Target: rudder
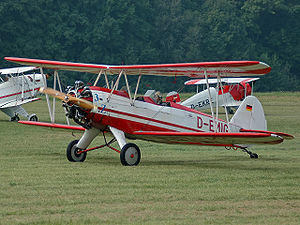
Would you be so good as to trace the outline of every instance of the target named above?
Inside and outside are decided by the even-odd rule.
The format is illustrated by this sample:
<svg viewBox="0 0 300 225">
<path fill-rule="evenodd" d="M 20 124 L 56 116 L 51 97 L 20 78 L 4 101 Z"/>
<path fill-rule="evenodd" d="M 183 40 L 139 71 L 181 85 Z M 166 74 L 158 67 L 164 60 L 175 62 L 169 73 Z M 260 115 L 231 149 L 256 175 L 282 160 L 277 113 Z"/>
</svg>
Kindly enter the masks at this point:
<svg viewBox="0 0 300 225">
<path fill-rule="evenodd" d="M 264 111 L 262 105 L 258 99 L 254 96 L 247 96 L 241 104 L 236 112 L 232 118 L 231 117 L 230 123 L 234 124 L 244 129 L 257 130 L 267 130 L 267 123 L 265 119 L 265 116 Z"/>
</svg>

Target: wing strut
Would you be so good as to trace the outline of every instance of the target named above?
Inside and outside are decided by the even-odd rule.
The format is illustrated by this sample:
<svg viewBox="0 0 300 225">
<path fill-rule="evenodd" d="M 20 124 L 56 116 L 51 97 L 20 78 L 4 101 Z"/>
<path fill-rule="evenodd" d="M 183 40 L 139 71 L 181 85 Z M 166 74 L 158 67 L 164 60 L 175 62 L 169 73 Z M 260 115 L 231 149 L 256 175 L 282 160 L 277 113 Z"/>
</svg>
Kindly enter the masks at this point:
<svg viewBox="0 0 300 225">
<path fill-rule="evenodd" d="M 107 75 L 107 71 L 105 69 L 105 72 L 104 72 L 106 84 L 108 89 L 110 88 L 108 79 Z"/>
<path fill-rule="evenodd" d="M 225 112 L 227 125 L 228 127 L 228 131 L 231 132 L 229 121 L 229 119 L 227 109 L 227 104 L 224 97 L 223 86 L 222 82 L 220 78 L 220 75 L 218 75 L 218 78 L 220 82 L 221 89 L 223 102 L 224 102 Z"/>
<path fill-rule="evenodd" d="M 207 69 L 205 68 L 204 72 L 206 81 L 206 85 L 208 90 L 209 98 L 210 107 L 213 119 L 214 126 L 214 130 L 215 132 L 217 131 L 216 127 L 216 123 L 213 109 L 212 101 L 211 92 L 210 93 L 208 78 L 207 73 Z"/>
<path fill-rule="evenodd" d="M 136 87 L 133 101 L 133 105 L 134 105 L 136 97 L 140 82 L 142 75 L 140 74 L 138 78 L 137 84 Z"/>
<path fill-rule="evenodd" d="M 57 99 L 53 98 L 52 104 L 52 108 L 51 110 L 51 105 L 49 95 L 46 93 L 45 93 L 50 117 L 51 123 L 54 123 L 55 121 L 55 112 L 56 100 Z M 53 89 L 56 90 L 56 87 L 57 83 L 60 91 L 61 92 L 62 92 L 62 88 L 61 83 L 57 70 L 55 70 L 54 73 Z M 47 84 L 46 77 L 43 72 L 43 68 L 41 66 L 40 68 L 40 72 L 42 75 L 44 83 L 45 88 L 47 88 Z M 70 122 L 68 117 L 66 115 L 66 120 L 68 125 L 70 125 Z M 64 107 L 65 112 L 66 114 L 66 110 Z"/>
<path fill-rule="evenodd" d="M 131 103 L 131 105 L 133 105 L 133 101 L 131 95 L 130 88 L 128 82 L 127 76 L 124 70 L 123 74 L 124 72 L 125 84 L 126 82 L 127 92 L 128 92 Z"/>
<path fill-rule="evenodd" d="M 116 81 L 114 84 L 109 96 L 107 100 L 108 103 L 110 99 L 113 93 L 113 92 L 117 87 L 119 83 L 120 79 L 122 76 L 123 74 L 124 76 L 124 77 L 126 85 L 127 90 L 129 97 L 131 106 L 132 105 L 134 105 L 134 100 L 136 96 L 140 81 L 141 77 L 141 75 L 139 76 L 135 92 L 134 97 L 133 99 L 132 97 L 129 84 L 128 81 L 127 75 L 125 71 L 124 70 L 120 70 L 122 71 L 120 72 Z"/>
<path fill-rule="evenodd" d="M 219 93 L 218 95 L 219 90 L 220 78 L 220 76 L 218 72 L 217 80 L 216 95 L 216 117 L 218 121 L 219 111 Z M 217 126 L 217 124 L 215 124 L 213 125 Z"/>
<path fill-rule="evenodd" d="M 116 89 L 118 84 L 119 84 L 119 81 L 124 71 L 122 69 L 121 72 L 120 72 L 116 81 L 113 86 L 109 96 L 108 97 L 107 102 L 109 102 L 114 90 Z"/>
<path fill-rule="evenodd" d="M 103 69 L 101 69 L 93 85 L 94 86 L 96 86 L 103 72 Z"/>
<path fill-rule="evenodd" d="M 55 70 L 54 75 L 54 87 L 56 87 L 56 81 L 57 79 L 57 83 L 59 87 L 60 92 L 62 92 L 62 88 L 60 78 L 58 74 L 57 70 Z M 55 120 L 55 106 L 53 103 L 53 116 Z M 69 119 L 66 115 L 65 117 L 68 125 L 70 125 Z M 65 116 L 67 112 L 65 106 L 64 108 Z M 55 101 L 55 98 L 53 98 L 53 101 Z"/>
<path fill-rule="evenodd" d="M 22 87 L 21 98 L 23 102 L 24 98 L 24 92 L 25 86 L 24 88 L 25 82 L 25 78 L 23 74 L 22 77 Z"/>
<path fill-rule="evenodd" d="M 50 102 L 49 96 L 46 92 L 45 96 L 46 94 L 46 99 L 48 107 L 50 118 L 50 120 L 53 124 L 54 122 L 54 118 L 52 114 Z M 43 72 L 43 68 L 41 66 L 40 68 L 40 72 L 42 75 L 44 81 L 44 85 L 46 89 L 47 88 L 47 84 L 46 77 Z"/>
</svg>

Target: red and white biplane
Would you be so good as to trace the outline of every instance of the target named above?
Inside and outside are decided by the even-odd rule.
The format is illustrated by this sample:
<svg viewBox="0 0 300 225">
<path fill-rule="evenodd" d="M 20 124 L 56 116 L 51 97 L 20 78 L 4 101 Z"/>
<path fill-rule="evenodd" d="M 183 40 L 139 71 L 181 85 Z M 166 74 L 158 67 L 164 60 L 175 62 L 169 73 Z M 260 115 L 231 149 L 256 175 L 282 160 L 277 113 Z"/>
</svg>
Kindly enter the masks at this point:
<svg viewBox="0 0 300 225">
<path fill-rule="evenodd" d="M 239 148 L 248 153 L 251 158 L 258 158 L 257 154 L 248 150 L 249 145 L 260 144 L 277 144 L 286 139 L 292 139 L 294 136 L 284 133 L 267 131 L 267 127 L 263 109 L 261 104 L 255 96 L 247 96 L 229 122 L 227 112 L 225 121 L 218 118 L 218 107 L 213 111 L 210 94 L 211 115 L 205 114 L 182 105 L 173 101 L 158 103 L 152 98 L 151 93 L 143 96 L 137 95 L 141 78 L 146 75 L 167 76 L 185 76 L 195 78 L 207 78 L 215 77 L 220 80 L 222 76 L 236 77 L 253 75 L 258 76 L 270 72 L 271 68 L 264 63 L 256 61 L 240 61 L 206 62 L 171 64 L 137 65 L 107 65 L 89 64 L 20 58 L 6 57 L 6 60 L 25 65 L 31 65 L 41 68 L 41 73 L 43 68 L 58 70 L 65 70 L 94 73 L 98 75 L 93 86 L 84 87 L 79 82 L 73 87 L 68 89 L 66 94 L 53 89 L 43 88 L 43 92 L 62 100 L 68 116 L 83 127 L 77 128 L 71 126 L 27 121 L 21 122 L 28 124 L 61 128 L 85 130 L 80 140 L 73 140 L 67 147 L 67 158 L 71 161 L 79 162 L 86 159 L 87 152 L 93 150 L 107 146 L 120 153 L 121 164 L 131 166 L 140 164 L 141 155 L 139 147 L 133 143 L 127 143 L 127 139 L 132 140 L 136 139 L 171 144 L 186 144 L 220 146 Z M 105 144 L 90 148 L 90 142 L 101 133 L 104 135 Z M 137 84 L 134 92 L 131 92 L 127 77 L 132 75 L 138 75 Z M 106 88 L 96 86 L 101 75 L 104 75 L 106 82 Z M 127 90 L 116 90 L 122 76 L 125 81 Z M 113 86 L 109 87 L 108 75 L 117 75 L 117 79 Z M 114 137 L 111 141 L 106 141 L 105 132 L 111 132 Z M 110 144 L 116 140 L 121 150 L 113 148 Z"/>
</svg>

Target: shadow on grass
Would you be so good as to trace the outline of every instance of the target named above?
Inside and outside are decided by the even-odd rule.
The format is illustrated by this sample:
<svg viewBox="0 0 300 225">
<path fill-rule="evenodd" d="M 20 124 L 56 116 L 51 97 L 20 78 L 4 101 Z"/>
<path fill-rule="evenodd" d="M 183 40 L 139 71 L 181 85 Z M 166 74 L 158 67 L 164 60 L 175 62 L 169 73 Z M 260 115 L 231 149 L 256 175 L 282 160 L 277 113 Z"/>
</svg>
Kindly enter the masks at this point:
<svg viewBox="0 0 300 225">
<path fill-rule="evenodd" d="M 200 158 L 201 154 L 196 157 L 200 159 L 183 158 L 185 159 L 175 158 L 172 156 L 165 155 L 161 158 L 152 155 L 148 157 L 147 156 L 143 157 L 143 153 L 142 156 L 139 166 L 144 167 L 174 167 L 175 169 L 179 169 L 183 167 L 190 168 L 195 168 L 204 169 L 208 168 L 215 169 L 226 169 L 230 170 L 232 169 L 253 171 L 257 170 L 261 170 L 268 171 L 266 170 L 275 171 L 289 170 L 293 167 L 287 167 L 287 158 L 261 156 L 257 159 L 250 158 L 247 154 L 241 155 L 230 155 L 226 154 L 213 157 L 210 154 L 209 158 Z M 83 163 L 85 166 L 90 165 L 94 167 L 98 164 L 110 167 L 115 166 L 119 167 L 121 164 L 119 154 L 107 152 L 103 150 L 103 152 L 95 153 L 91 152 L 87 154 L 87 159 Z M 42 155 L 50 157 L 54 160 L 61 159 L 59 160 L 65 159 L 66 163 L 68 162 L 65 151 L 61 152 L 42 152 L 38 155 Z"/>
<path fill-rule="evenodd" d="M 266 170 L 275 171 L 289 170 L 293 168 L 282 166 L 281 161 L 284 159 L 276 158 L 269 158 L 251 159 L 246 155 L 244 156 L 230 156 L 218 157 L 214 159 L 205 159 L 195 160 L 197 159 L 177 160 L 179 159 L 169 160 L 166 156 L 162 159 L 157 160 L 142 158 L 140 164 L 137 166 L 146 167 L 174 167 L 174 169 L 179 169 L 183 167 L 204 169 L 208 168 L 215 169 L 227 169 L 231 170 L 233 169 L 253 171 L 258 170 L 268 171 Z M 95 156 L 89 155 L 84 163 L 92 165 L 99 164 L 111 167 L 112 165 L 119 166 L 121 165 L 121 163 L 118 155 L 114 156 Z M 269 162 L 278 162 L 278 164 L 269 164 Z"/>
<path fill-rule="evenodd" d="M 262 159 L 246 159 L 242 157 L 224 157 L 223 159 L 193 160 L 166 160 L 152 161 L 146 160 L 140 163 L 143 166 L 170 166 L 189 167 L 193 167 L 205 169 L 205 168 L 218 169 L 227 169 L 250 170 L 272 170 L 272 171 L 276 170 L 280 171 L 283 169 L 281 166 L 277 167 L 273 167 L 270 165 L 264 165 L 264 162 L 268 161 L 272 161 L 274 162 L 282 160 L 280 159 L 266 159 L 268 160 Z M 290 168 L 285 167 L 284 170 L 289 170 Z"/>
</svg>

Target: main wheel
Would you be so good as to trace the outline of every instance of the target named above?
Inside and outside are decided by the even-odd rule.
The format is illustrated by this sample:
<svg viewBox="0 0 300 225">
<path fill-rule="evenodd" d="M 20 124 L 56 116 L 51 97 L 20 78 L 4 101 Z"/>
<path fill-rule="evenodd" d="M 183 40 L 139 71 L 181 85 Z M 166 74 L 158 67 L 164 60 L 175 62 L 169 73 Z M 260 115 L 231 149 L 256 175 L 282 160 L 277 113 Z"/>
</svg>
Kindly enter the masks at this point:
<svg viewBox="0 0 300 225">
<path fill-rule="evenodd" d="M 86 152 L 79 154 L 77 153 L 81 150 L 77 148 L 76 144 L 77 144 L 79 140 L 72 140 L 74 141 L 70 142 L 67 148 L 66 153 L 68 160 L 72 162 L 83 162 L 86 158 L 87 153 Z"/>
<path fill-rule="evenodd" d="M 10 121 L 19 121 L 20 119 L 20 117 L 16 114 L 15 116 L 11 117 Z"/>
<path fill-rule="evenodd" d="M 135 166 L 139 164 L 141 156 L 140 150 L 137 145 L 136 145 L 132 143 L 126 143 L 128 144 L 124 145 L 122 149 L 120 154 L 120 158 L 122 165 L 127 166 Z"/>
<path fill-rule="evenodd" d="M 29 121 L 38 121 L 38 117 L 34 114 L 29 117 Z"/>
</svg>

